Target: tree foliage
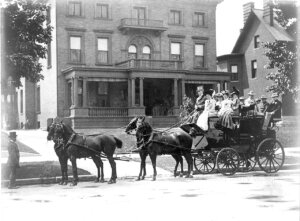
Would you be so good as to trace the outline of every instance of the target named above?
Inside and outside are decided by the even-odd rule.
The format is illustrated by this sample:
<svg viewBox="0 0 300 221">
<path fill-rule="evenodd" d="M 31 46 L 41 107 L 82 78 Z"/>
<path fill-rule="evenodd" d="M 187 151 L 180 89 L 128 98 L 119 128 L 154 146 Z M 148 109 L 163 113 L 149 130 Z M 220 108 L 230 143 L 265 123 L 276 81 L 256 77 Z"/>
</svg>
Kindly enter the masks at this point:
<svg viewBox="0 0 300 221">
<path fill-rule="evenodd" d="M 273 81 L 272 85 L 267 88 L 267 92 L 268 91 L 276 92 L 280 94 L 291 94 L 296 100 L 299 89 L 299 83 L 297 77 L 297 46 L 296 41 L 276 41 L 272 42 L 267 42 L 263 44 L 263 45 L 266 50 L 265 55 L 269 58 L 269 62 L 266 66 L 267 69 L 273 69 L 272 73 L 267 73 L 266 78 Z M 274 5 L 275 17 L 277 21 L 286 31 L 294 39 L 296 39 L 297 29 L 296 31 L 297 23 L 297 10 L 295 5 L 292 1 L 292 3 L 278 3 Z"/>
<path fill-rule="evenodd" d="M 192 113 L 194 110 L 194 103 L 191 98 L 190 98 L 185 95 L 184 94 L 182 105 L 180 107 L 180 111 L 179 118 L 180 116 L 180 121 L 183 122 L 187 121 L 190 117 Z"/>
<path fill-rule="evenodd" d="M 47 45 L 51 40 L 51 34 L 52 28 L 47 21 L 47 12 L 50 8 L 50 7 L 45 0 L 6 0 L 4 11 L 4 57 L 5 73 L 2 77 L 2 82 L 6 82 L 10 75 L 14 86 L 17 87 L 21 86 L 20 78 L 23 77 L 32 82 L 37 82 L 43 78 L 43 75 L 39 73 L 42 71 L 42 65 L 38 60 L 42 58 L 46 58 L 47 50 Z"/>
</svg>

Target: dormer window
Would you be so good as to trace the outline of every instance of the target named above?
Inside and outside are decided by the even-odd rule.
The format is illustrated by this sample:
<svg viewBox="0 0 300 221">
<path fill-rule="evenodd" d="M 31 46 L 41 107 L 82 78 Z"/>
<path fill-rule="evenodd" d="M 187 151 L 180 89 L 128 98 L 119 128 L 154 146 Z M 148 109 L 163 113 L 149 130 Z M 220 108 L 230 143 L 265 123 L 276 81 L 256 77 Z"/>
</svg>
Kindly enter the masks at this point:
<svg viewBox="0 0 300 221">
<path fill-rule="evenodd" d="M 254 38 L 254 48 L 259 48 L 260 46 L 260 42 L 259 35 L 256 35 Z"/>
</svg>

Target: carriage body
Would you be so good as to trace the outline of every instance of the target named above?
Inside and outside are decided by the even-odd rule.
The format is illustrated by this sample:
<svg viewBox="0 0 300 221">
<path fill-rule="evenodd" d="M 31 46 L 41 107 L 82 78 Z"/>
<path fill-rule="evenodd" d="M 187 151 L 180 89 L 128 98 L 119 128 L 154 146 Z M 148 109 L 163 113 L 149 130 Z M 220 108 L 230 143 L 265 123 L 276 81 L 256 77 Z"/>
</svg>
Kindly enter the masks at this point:
<svg viewBox="0 0 300 221">
<path fill-rule="evenodd" d="M 238 171 L 247 172 L 253 170 L 257 163 L 264 172 L 273 173 L 278 171 L 283 165 L 285 156 L 283 147 L 277 139 L 276 141 L 276 126 L 271 121 L 271 116 L 265 116 L 254 115 L 250 116 L 232 116 L 235 127 L 234 131 L 223 128 L 217 127 L 218 117 L 209 117 L 209 128 L 207 132 L 204 132 L 194 124 L 187 124 L 180 126 L 184 131 L 189 132 L 191 128 L 196 128 L 197 133 L 193 140 L 194 151 L 193 149 L 194 165 L 196 170 L 203 174 L 212 173 L 217 165 L 218 171 L 225 175 L 232 175 Z"/>
</svg>

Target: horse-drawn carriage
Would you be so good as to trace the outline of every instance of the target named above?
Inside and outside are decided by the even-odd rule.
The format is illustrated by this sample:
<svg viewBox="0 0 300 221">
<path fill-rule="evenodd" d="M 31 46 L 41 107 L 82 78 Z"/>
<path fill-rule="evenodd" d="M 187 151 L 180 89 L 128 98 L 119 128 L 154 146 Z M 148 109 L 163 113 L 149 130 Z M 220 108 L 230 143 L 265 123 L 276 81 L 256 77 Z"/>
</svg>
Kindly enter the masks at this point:
<svg viewBox="0 0 300 221">
<path fill-rule="evenodd" d="M 180 127 L 185 131 L 190 132 L 191 128 L 196 128 L 197 133 L 195 135 L 193 141 L 193 145 L 195 148 L 193 151 L 194 165 L 197 171 L 202 174 L 212 173 L 217 165 L 217 170 L 224 175 L 232 175 L 239 171 L 246 172 L 253 170 L 257 163 L 263 172 L 274 173 L 281 169 L 284 163 L 285 155 L 283 147 L 277 139 L 276 141 L 276 131 L 278 128 L 275 123 L 275 121 L 270 122 L 270 115 L 265 116 L 233 116 L 233 122 L 235 122 L 235 130 L 228 130 L 218 127 L 218 117 L 213 117 L 209 118 L 209 129 L 206 133 L 193 124 L 185 124 Z M 208 145 L 204 148 L 200 147 L 206 137 Z"/>
</svg>

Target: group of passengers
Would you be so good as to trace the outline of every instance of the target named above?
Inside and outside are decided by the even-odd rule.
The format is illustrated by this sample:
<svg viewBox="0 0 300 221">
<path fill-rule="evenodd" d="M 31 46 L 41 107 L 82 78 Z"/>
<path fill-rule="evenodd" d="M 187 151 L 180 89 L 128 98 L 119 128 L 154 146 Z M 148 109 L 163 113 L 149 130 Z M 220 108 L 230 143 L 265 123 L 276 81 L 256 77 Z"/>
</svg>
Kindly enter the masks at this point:
<svg viewBox="0 0 300 221">
<path fill-rule="evenodd" d="M 191 118 L 191 123 L 196 123 L 202 130 L 207 131 L 208 129 L 208 117 L 219 116 L 219 122 L 223 128 L 234 129 L 234 124 L 232 120 L 232 116 L 240 116 L 244 114 L 249 115 L 258 115 L 263 116 L 267 113 L 273 118 L 281 118 L 281 107 L 282 105 L 278 98 L 279 97 L 277 93 L 273 93 L 271 97 L 273 99 L 270 103 L 267 101 L 267 97 L 263 94 L 260 98 L 254 99 L 255 95 L 253 91 L 248 92 L 249 97 L 245 100 L 244 97 L 239 97 L 239 92 L 234 86 L 232 92 L 225 90 L 220 93 L 216 93 L 211 89 L 204 91 L 204 87 L 198 85 L 197 90 L 198 97 L 196 100 L 195 106 L 195 110 Z"/>
</svg>

